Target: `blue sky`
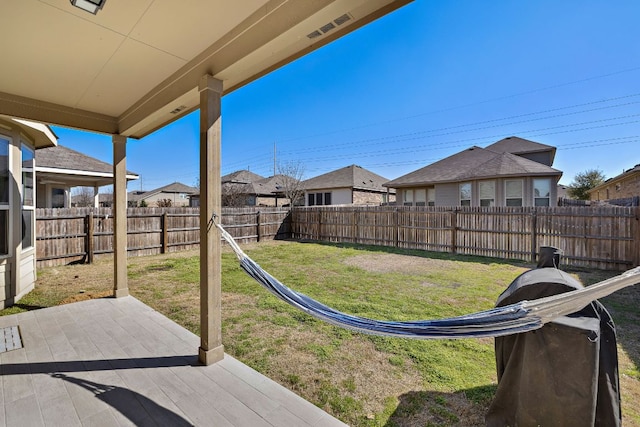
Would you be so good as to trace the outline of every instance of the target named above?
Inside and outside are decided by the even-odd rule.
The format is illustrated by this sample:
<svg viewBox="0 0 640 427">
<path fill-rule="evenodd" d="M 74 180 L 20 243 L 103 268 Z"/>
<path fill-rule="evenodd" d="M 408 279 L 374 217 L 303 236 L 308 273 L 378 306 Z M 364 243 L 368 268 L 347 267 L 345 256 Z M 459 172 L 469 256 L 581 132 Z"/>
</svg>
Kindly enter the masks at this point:
<svg viewBox="0 0 640 427">
<path fill-rule="evenodd" d="M 419 0 L 224 97 L 223 102 L 222 174 L 246 168 L 265 177 L 273 174 L 275 144 L 277 163 L 300 163 L 308 178 L 355 163 L 391 180 L 474 145 L 484 147 L 504 137 L 514 135 L 558 147 L 554 167 L 565 172 L 560 183 L 569 184 L 577 173 L 596 168 L 610 178 L 640 163 L 640 24 L 640 2 L 633 0 L 553 0 L 431 1 Z M 129 183 L 129 189 L 151 189 L 177 181 L 193 186 L 198 175 L 198 111 L 140 140 L 129 140 L 127 168 L 141 175 L 142 181 Z M 61 144 L 111 163 L 112 148 L 111 137 L 54 127 Z"/>
</svg>

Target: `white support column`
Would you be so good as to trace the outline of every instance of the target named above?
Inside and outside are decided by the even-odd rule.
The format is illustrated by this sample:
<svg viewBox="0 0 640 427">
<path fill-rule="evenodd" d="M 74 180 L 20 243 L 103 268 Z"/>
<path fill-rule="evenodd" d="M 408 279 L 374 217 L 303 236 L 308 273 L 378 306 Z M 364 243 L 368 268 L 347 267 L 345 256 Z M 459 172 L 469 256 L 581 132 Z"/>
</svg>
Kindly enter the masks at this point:
<svg viewBox="0 0 640 427">
<path fill-rule="evenodd" d="M 224 348 L 222 344 L 221 326 L 221 236 L 216 227 L 210 224 L 213 214 L 220 215 L 221 211 L 221 100 L 223 83 L 209 75 L 204 75 L 199 83 L 200 101 L 200 283 L 201 315 L 201 345 L 199 349 L 199 361 L 207 366 L 224 358 Z"/>
<path fill-rule="evenodd" d="M 99 200 L 99 187 L 100 186 L 96 185 L 94 187 L 94 207 L 96 208 L 100 207 Z"/>
<path fill-rule="evenodd" d="M 126 210 L 127 206 L 126 193 L 126 146 L 127 138 L 120 135 L 113 135 L 113 173 L 114 177 L 113 202 L 112 212 L 114 217 L 114 237 L 113 241 L 114 253 L 114 297 L 123 297 L 129 295 L 127 279 L 127 214 Z"/>
</svg>

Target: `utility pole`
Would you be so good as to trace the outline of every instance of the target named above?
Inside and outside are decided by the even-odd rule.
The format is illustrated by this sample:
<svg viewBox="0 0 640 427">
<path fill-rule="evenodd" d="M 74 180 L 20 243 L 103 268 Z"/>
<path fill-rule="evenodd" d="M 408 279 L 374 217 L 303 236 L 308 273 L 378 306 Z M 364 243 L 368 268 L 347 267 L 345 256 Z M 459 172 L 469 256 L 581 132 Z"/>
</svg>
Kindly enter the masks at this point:
<svg viewBox="0 0 640 427">
<path fill-rule="evenodd" d="M 273 160 L 274 162 L 273 167 L 273 175 L 275 178 L 276 172 L 276 142 L 274 142 L 274 151 Z"/>
</svg>

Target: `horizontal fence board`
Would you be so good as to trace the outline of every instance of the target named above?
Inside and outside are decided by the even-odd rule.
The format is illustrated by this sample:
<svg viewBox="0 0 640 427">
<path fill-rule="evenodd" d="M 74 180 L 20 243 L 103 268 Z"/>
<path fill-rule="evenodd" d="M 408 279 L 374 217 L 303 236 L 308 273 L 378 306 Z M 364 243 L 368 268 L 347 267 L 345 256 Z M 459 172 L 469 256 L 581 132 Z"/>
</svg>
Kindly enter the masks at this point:
<svg viewBox="0 0 640 427">
<path fill-rule="evenodd" d="M 110 208 L 72 208 L 68 209 L 36 209 L 36 246 L 38 267 L 66 264 L 73 262 L 90 262 L 94 256 L 107 256 L 113 253 L 113 216 Z M 198 248 L 200 236 L 200 216 L 198 208 L 128 208 L 127 213 L 127 248 L 128 256 L 140 256 L 181 251 Z M 290 237 L 290 210 L 282 208 L 264 208 L 223 208 L 221 214 L 221 222 L 234 238 L 247 242 Z"/>
<path fill-rule="evenodd" d="M 340 206 L 295 207 L 292 211 L 280 208 L 224 208 L 219 219 L 233 237 L 244 243 L 281 238 L 363 244 L 521 260 L 534 262 L 540 246 L 556 246 L 564 252 L 563 264 L 572 266 L 605 269 L 625 269 L 640 264 L 640 208 L 601 206 L 596 207 L 568 206 L 555 208 L 539 207 L 421 207 L 390 206 L 368 207 Z M 93 254 L 103 256 L 113 252 L 113 217 L 110 208 L 76 208 L 72 209 L 38 209 L 36 226 L 38 266 L 90 261 Z M 128 256 L 136 256 L 178 251 L 197 248 L 199 244 L 200 220 L 198 208 L 130 208 L 127 213 Z"/>
<path fill-rule="evenodd" d="M 295 207 L 292 213 L 292 237 L 296 239 L 367 244 L 521 260 L 530 262 L 535 261 L 540 246 L 556 246 L 564 252 L 563 264 L 578 267 L 621 270 L 640 264 L 640 208 L 574 206 L 553 208 L 547 207 L 414 207 L 396 206 L 364 207 L 342 206 Z"/>
</svg>

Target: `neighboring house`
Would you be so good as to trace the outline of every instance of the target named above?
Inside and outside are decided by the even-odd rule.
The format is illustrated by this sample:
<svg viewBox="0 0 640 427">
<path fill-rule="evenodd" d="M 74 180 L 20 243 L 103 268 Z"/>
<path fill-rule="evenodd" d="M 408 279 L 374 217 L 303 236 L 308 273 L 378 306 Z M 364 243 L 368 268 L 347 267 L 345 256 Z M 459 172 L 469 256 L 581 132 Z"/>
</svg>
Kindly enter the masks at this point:
<svg viewBox="0 0 640 427">
<path fill-rule="evenodd" d="M 386 183 L 385 187 L 397 189 L 397 204 L 413 206 L 557 206 L 557 184 L 563 173 L 551 167 L 555 156 L 556 148 L 517 137 L 508 137 L 484 148 L 475 146 Z"/>
<path fill-rule="evenodd" d="M 380 205 L 386 203 L 391 203 L 395 201 L 395 190 L 382 187 L 389 180 L 357 165 L 351 165 L 307 180 L 302 183 L 305 193 L 306 206 L 323 205 L 342 205 L 346 204 L 363 205 Z"/>
<path fill-rule="evenodd" d="M 589 190 L 590 200 L 595 201 L 603 201 L 621 199 L 631 198 L 640 196 L 640 164 L 638 164 L 632 168 L 625 171 L 621 174 L 612 178 L 608 179 L 603 183 Z"/>
<path fill-rule="evenodd" d="M 150 207 L 157 207 L 159 201 L 161 203 L 166 200 L 171 200 L 171 206 L 180 207 L 189 206 L 189 196 L 198 193 L 198 188 L 188 186 L 178 182 L 173 183 L 153 190 L 142 192 L 138 191 L 128 192 L 128 202 L 129 206 L 140 206 L 145 204 Z"/>
<path fill-rule="evenodd" d="M 221 179 L 221 190 L 222 206 L 234 207 L 259 206 L 275 207 L 289 205 L 291 201 L 285 197 L 284 192 L 285 181 L 292 178 L 282 175 L 277 175 L 265 178 L 247 170 L 240 170 L 224 176 Z M 199 194 L 195 194 L 190 197 L 190 206 L 195 207 L 199 206 Z"/>
<path fill-rule="evenodd" d="M 35 221 L 35 211 L 37 200 L 35 185 L 38 173 L 34 164 L 37 150 L 57 145 L 57 137 L 48 126 L 39 123 L 0 116 L 0 308 L 4 308 L 13 304 L 34 288 L 36 276 Z"/>
<path fill-rule="evenodd" d="M 37 202 L 37 208 L 65 208 L 79 205 L 72 202 L 70 194 L 73 187 L 93 187 L 92 199 L 90 205 L 101 206 L 98 201 L 99 193 L 99 187 L 113 184 L 113 166 L 107 163 L 63 146 L 58 145 L 37 150 L 35 158 Z M 140 179 L 137 174 L 127 171 L 127 181 Z M 86 200 L 81 204 L 86 205 Z"/>
</svg>

